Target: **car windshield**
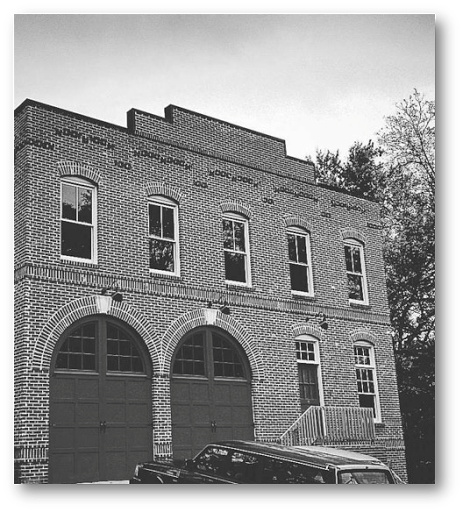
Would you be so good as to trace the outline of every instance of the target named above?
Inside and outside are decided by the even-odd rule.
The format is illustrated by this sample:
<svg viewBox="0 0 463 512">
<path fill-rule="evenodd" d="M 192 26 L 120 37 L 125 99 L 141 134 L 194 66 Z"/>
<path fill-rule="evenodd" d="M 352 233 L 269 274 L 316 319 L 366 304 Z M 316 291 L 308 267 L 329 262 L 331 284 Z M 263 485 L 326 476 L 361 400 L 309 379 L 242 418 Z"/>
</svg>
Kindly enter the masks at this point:
<svg viewBox="0 0 463 512">
<path fill-rule="evenodd" d="M 387 471 L 379 470 L 351 470 L 347 471 L 340 471 L 338 474 L 338 484 L 392 484 L 392 479 L 390 475 Z"/>
</svg>

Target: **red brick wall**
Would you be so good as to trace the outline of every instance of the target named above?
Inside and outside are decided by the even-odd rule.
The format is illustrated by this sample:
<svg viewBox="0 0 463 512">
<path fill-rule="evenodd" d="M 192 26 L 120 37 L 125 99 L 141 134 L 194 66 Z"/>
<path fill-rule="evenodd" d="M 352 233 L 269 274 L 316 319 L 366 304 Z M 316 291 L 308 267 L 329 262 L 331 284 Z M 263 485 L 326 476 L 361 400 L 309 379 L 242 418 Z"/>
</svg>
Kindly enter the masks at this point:
<svg viewBox="0 0 463 512">
<path fill-rule="evenodd" d="M 117 278 L 125 299 L 112 313 L 144 332 L 154 362 L 153 399 L 154 442 L 160 451 L 170 449 L 169 360 L 160 361 L 156 353 L 170 349 L 172 325 L 199 323 L 208 300 L 217 305 L 221 296 L 228 297 L 232 313 L 228 319 L 219 314 L 219 320 L 245 346 L 253 369 L 253 405 L 258 439 L 277 439 L 300 414 L 297 368 L 294 347 L 295 326 L 312 326 L 320 335 L 320 353 L 325 405 L 358 406 L 351 335 L 360 330 L 369 333 L 374 340 L 382 416 L 378 444 L 383 437 L 384 457 L 388 456 L 386 440 L 394 439 L 394 462 L 404 476 L 403 443 L 386 292 L 378 205 L 314 185 L 312 166 L 285 156 L 285 142 L 174 107 L 167 110 L 166 120 L 136 111 L 129 112 L 129 130 L 50 107 L 28 101 L 16 110 L 15 189 L 16 322 L 15 337 L 15 435 L 24 481 L 47 481 L 46 451 L 48 444 L 48 377 L 50 357 L 59 335 L 59 327 L 94 311 L 94 296 Z M 60 178 L 67 173 L 82 174 L 98 183 L 98 264 L 69 263 L 60 258 Z M 179 202 L 180 250 L 181 271 L 179 277 L 163 278 L 150 274 L 148 257 L 147 196 L 162 190 Z M 249 214 L 252 288 L 225 287 L 221 226 L 223 210 L 231 203 Z M 309 226 L 315 294 L 313 298 L 292 297 L 287 262 L 286 217 L 298 216 Z M 354 308 L 348 302 L 342 233 L 346 228 L 360 232 L 365 240 L 365 255 L 370 305 Z M 317 312 L 327 314 L 329 330 L 318 330 Z"/>
</svg>

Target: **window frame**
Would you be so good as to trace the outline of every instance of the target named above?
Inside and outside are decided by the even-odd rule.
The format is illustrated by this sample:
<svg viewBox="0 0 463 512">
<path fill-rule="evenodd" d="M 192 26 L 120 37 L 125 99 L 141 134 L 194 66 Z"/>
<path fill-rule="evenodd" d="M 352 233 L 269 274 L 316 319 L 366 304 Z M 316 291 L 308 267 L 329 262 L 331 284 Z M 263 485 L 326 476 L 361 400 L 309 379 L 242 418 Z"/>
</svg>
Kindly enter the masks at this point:
<svg viewBox="0 0 463 512">
<path fill-rule="evenodd" d="M 179 206 L 177 202 L 165 196 L 157 195 L 153 195 L 148 197 L 148 216 L 147 220 L 148 228 L 147 230 L 148 234 L 148 265 L 150 274 L 179 277 L 180 275 L 180 265 L 179 220 Z M 173 210 L 174 234 L 174 240 L 150 234 L 150 205 L 155 205 L 163 208 L 169 208 Z M 158 240 L 172 242 L 174 247 L 173 250 L 173 257 L 174 271 L 151 268 L 150 263 L 150 244 L 151 240 Z"/>
<path fill-rule="evenodd" d="M 223 225 L 224 221 L 241 222 L 244 226 L 244 236 L 245 250 L 244 252 L 240 251 L 232 250 L 226 248 L 222 245 L 225 277 L 225 283 L 233 286 L 252 287 L 250 251 L 249 223 L 249 219 L 240 214 L 232 212 L 225 212 L 222 216 L 222 243 L 223 244 L 224 230 Z M 225 253 L 228 252 L 240 254 L 244 254 L 244 263 L 245 281 L 235 281 L 226 278 L 227 271 Z"/>
<path fill-rule="evenodd" d="M 301 296 L 314 297 L 313 271 L 312 268 L 312 258 L 310 234 L 309 232 L 296 226 L 289 226 L 286 231 L 287 258 L 290 272 L 290 280 L 291 294 Z M 291 261 L 289 257 L 289 246 L 288 235 L 294 235 L 297 237 L 303 237 L 305 240 L 306 246 L 307 264 Z M 307 282 L 307 287 L 308 291 L 306 292 L 298 290 L 293 290 L 291 282 L 291 265 L 297 265 L 306 268 Z"/>
<path fill-rule="evenodd" d="M 60 241 L 60 258 L 65 261 L 82 262 L 96 264 L 97 262 L 97 223 L 97 203 L 98 199 L 97 194 L 97 186 L 89 180 L 78 176 L 65 176 L 60 178 L 60 212 L 59 216 L 60 220 L 60 233 L 59 237 Z M 74 187 L 87 188 L 92 191 L 92 206 L 91 210 L 92 216 L 92 222 L 90 223 L 79 222 L 78 220 L 67 219 L 63 217 L 63 185 L 69 185 Z M 86 258 L 66 255 L 62 253 L 63 235 L 62 236 L 63 222 L 66 222 L 79 225 L 90 226 L 91 233 L 90 236 L 91 246 L 90 250 L 91 258 Z"/>
<path fill-rule="evenodd" d="M 344 265 L 345 263 L 345 250 L 346 246 L 358 248 L 360 255 L 360 261 L 362 272 L 360 273 L 352 271 L 349 271 L 345 265 L 345 268 L 347 280 L 347 289 L 349 295 L 349 282 L 348 278 L 349 274 L 361 277 L 361 282 L 363 294 L 363 300 L 353 299 L 349 297 L 349 304 L 355 304 L 368 305 L 369 303 L 368 287 L 367 285 L 364 244 L 358 240 L 351 238 L 347 238 L 343 240 L 344 260 Z"/>
<path fill-rule="evenodd" d="M 294 340 L 296 351 L 297 373 L 298 377 L 299 395 L 301 410 L 304 406 L 300 389 L 300 381 L 299 366 L 305 364 L 315 366 L 317 367 L 317 382 L 319 398 L 319 406 L 324 406 L 324 398 L 321 367 L 320 356 L 320 340 L 314 336 L 306 334 L 303 334 L 296 337 Z M 312 343 L 314 346 L 314 360 L 299 358 L 297 352 L 298 352 L 296 344 L 301 342 Z M 307 405 L 305 410 L 311 405 Z"/>
<path fill-rule="evenodd" d="M 355 379 L 358 399 L 360 405 L 360 395 L 366 395 L 373 396 L 374 402 L 374 423 L 381 423 L 381 411 L 378 385 L 376 365 L 375 348 L 373 344 L 367 341 L 359 340 L 353 344 L 354 352 Z M 373 377 L 372 381 L 374 386 L 374 393 L 370 393 L 360 392 L 358 389 L 357 369 L 361 370 L 364 369 L 371 370 Z M 357 362 L 357 357 L 356 348 L 367 348 L 369 351 L 369 356 L 370 364 L 361 364 Z"/>
</svg>

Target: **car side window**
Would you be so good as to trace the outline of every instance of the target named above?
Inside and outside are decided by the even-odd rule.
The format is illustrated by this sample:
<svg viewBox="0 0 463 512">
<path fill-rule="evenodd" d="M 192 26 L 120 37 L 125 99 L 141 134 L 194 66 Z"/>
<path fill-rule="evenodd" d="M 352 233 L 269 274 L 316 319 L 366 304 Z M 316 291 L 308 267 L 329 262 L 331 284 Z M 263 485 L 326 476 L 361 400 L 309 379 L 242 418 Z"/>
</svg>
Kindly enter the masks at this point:
<svg viewBox="0 0 463 512">
<path fill-rule="evenodd" d="M 263 462 L 263 483 L 282 484 L 321 484 L 330 483 L 330 474 L 326 471 L 296 463 L 265 458 Z"/>
<path fill-rule="evenodd" d="M 208 447 L 200 454 L 195 459 L 195 465 L 198 470 L 210 474 L 224 477 L 228 476 L 230 468 L 229 459 L 229 450 L 216 447 Z"/>
<path fill-rule="evenodd" d="M 258 475 L 258 458 L 251 454 L 237 451 L 233 451 L 231 454 L 230 476 L 236 481 L 247 484 L 253 484 L 257 483 Z"/>
</svg>

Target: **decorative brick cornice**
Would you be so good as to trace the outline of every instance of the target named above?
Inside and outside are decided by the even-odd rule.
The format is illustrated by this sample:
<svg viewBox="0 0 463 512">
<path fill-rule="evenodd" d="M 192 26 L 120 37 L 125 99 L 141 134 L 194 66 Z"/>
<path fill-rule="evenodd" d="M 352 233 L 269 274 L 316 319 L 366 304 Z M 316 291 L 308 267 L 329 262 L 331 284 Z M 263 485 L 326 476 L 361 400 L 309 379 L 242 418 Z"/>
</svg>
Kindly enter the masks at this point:
<svg viewBox="0 0 463 512">
<path fill-rule="evenodd" d="M 181 340 L 188 332 L 197 327 L 212 325 L 221 328 L 232 336 L 242 347 L 248 358 L 251 369 L 253 379 L 261 380 L 263 377 L 263 362 L 261 356 L 254 343 L 250 335 L 242 325 L 230 316 L 223 314 L 217 310 L 213 310 L 215 315 L 209 316 L 206 309 L 196 309 L 178 317 L 169 327 L 164 334 L 162 340 L 162 345 L 165 351 L 162 355 L 161 368 L 164 373 L 170 373 L 170 364 L 176 347 Z"/>
<path fill-rule="evenodd" d="M 80 162 L 72 161 L 61 161 L 57 163 L 58 171 L 61 177 L 68 176 L 77 176 L 86 178 L 96 184 L 99 184 L 101 178 L 100 173 L 91 167 L 87 165 Z"/>
<path fill-rule="evenodd" d="M 167 197 L 172 199 L 179 203 L 184 197 L 184 193 L 178 188 L 169 184 L 162 182 L 151 182 L 149 183 L 145 183 L 144 188 L 147 196 L 159 195 Z"/>
<path fill-rule="evenodd" d="M 312 230 L 312 226 L 309 220 L 303 216 L 299 215 L 300 214 L 296 214 L 294 215 L 289 215 L 285 217 L 284 221 L 287 228 L 290 227 L 294 227 L 294 226 L 302 228 L 309 232 L 313 231 Z"/>
<path fill-rule="evenodd" d="M 65 330 L 75 322 L 82 318 L 100 313 L 96 301 L 96 296 L 93 295 L 82 298 L 76 299 L 64 305 L 49 318 L 39 335 L 32 350 L 31 361 L 32 368 L 39 371 L 49 371 L 50 369 L 52 355 L 55 347 L 60 337 Z M 151 325 L 140 313 L 126 304 L 113 302 L 109 311 L 108 317 L 112 316 L 125 322 L 133 328 L 141 337 L 147 346 L 153 363 L 153 372 L 159 372 L 159 354 L 158 350 L 159 343 L 158 338 Z"/>
<path fill-rule="evenodd" d="M 345 229 L 341 229 L 341 237 L 343 240 L 348 239 L 355 239 L 365 244 L 366 240 L 366 238 L 364 234 L 358 230 L 354 228 L 343 228 Z"/>
<path fill-rule="evenodd" d="M 243 215 L 250 220 L 251 216 L 251 208 L 246 205 L 240 201 L 235 200 L 232 200 L 221 203 L 220 206 L 222 213 L 229 212 L 234 212 L 239 213 Z"/>
</svg>

